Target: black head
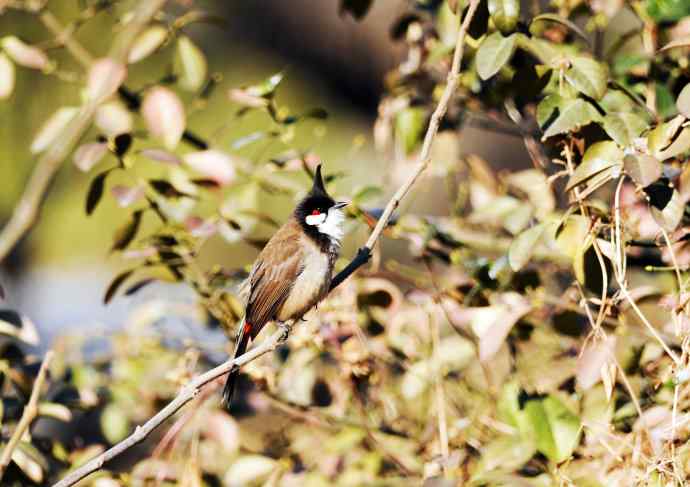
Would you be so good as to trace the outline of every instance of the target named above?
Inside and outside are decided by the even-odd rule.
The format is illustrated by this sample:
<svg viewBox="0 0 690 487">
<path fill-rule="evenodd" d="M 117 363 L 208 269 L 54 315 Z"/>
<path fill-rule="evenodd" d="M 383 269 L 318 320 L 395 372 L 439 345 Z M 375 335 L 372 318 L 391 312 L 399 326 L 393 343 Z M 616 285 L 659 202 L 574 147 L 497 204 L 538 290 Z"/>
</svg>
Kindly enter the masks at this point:
<svg viewBox="0 0 690 487">
<path fill-rule="evenodd" d="M 325 221 L 329 214 L 329 210 L 342 208 L 346 204 L 337 202 L 328 195 L 322 178 L 321 169 L 321 164 L 316 168 L 312 187 L 310 191 L 297 206 L 295 210 L 295 216 L 309 235 L 318 238 L 323 238 L 327 239 L 329 235 L 321 235 L 318 223 Z"/>
</svg>

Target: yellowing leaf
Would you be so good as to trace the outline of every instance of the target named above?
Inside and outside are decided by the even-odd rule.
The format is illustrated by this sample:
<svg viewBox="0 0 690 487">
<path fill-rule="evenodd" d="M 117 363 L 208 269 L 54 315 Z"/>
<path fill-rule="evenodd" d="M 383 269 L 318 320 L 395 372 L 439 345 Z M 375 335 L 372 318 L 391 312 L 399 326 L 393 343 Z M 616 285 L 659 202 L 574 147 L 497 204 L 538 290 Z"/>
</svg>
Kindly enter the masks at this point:
<svg viewBox="0 0 690 487">
<path fill-rule="evenodd" d="M 508 257 L 511 268 L 515 271 L 520 270 L 530 259 L 536 249 L 539 242 L 546 228 L 546 224 L 540 223 L 524 231 L 515 238 L 511 244 L 508 253 Z"/>
<path fill-rule="evenodd" d="M 194 92 L 199 90 L 205 83 L 207 75 L 207 63 L 204 53 L 186 36 L 182 36 L 177 40 L 176 63 L 176 71 L 178 74 L 178 83 L 183 89 Z"/>
<path fill-rule="evenodd" d="M 0 52 L 0 100 L 6 99 L 12 94 L 15 83 L 15 70 L 14 65 L 8 56 L 2 52 Z"/>
<path fill-rule="evenodd" d="M 590 146 L 585 153 L 582 161 L 575 170 L 569 180 L 565 190 L 570 191 L 575 187 L 586 182 L 593 177 L 605 170 L 617 166 L 622 166 L 623 156 L 622 150 L 612 141 L 605 141 L 596 143 Z"/>
<path fill-rule="evenodd" d="M 168 30 L 162 26 L 158 25 L 155 25 L 150 27 L 140 34 L 135 41 L 129 53 L 128 62 L 131 64 L 137 63 L 147 57 L 158 49 L 166 39 L 168 35 Z"/>
</svg>

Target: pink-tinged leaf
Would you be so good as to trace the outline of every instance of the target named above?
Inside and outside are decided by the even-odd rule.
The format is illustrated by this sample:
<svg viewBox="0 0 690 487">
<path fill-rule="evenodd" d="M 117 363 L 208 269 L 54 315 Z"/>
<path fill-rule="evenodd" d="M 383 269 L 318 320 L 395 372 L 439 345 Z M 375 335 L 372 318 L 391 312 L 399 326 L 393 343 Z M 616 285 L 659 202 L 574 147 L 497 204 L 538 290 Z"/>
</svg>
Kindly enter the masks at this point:
<svg viewBox="0 0 690 487">
<path fill-rule="evenodd" d="M 46 54 L 40 49 L 25 43 L 15 36 L 8 36 L 0 39 L 0 45 L 5 52 L 17 64 L 24 67 L 35 69 L 44 70 L 48 69 L 51 63 Z"/>
<path fill-rule="evenodd" d="M 147 126 L 152 135 L 161 139 L 165 147 L 170 150 L 174 150 L 181 138 L 185 128 L 185 113 L 183 105 L 179 98 L 174 92 L 167 88 L 163 87 L 154 87 L 146 93 L 142 105 L 141 111 Z"/>
<path fill-rule="evenodd" d="M 134 187 L 130 187 L 122 185 L 117 185 L 111 188 L 111 192 L 120 207 L 124 208 L 129 206 L 136 202 L 144 196 L 145 192 L 144 188 L 140 185 Z"/>
<path fill-rule="evenodd" d="M 86 143 L 78 147 L 75 152 L 73 160 L 76 167 L 83 172 L 87 172 L 97 164 L 107 152 L 108 148 L 106 143 L 96 142 L 89 142 L 91 143 Z"/>
<path fill-rule="evenodd" d="M 216 233 L 218 229 L 217 223 L 211 220 L 205 220 L 197 216 L 190 216 L 185 222 L 185 226 L 192 236 L 202 238 L 208 237 Z"/>
<path fill-rule="evenodd" d="M 479 338 L 479 357 L 481 362 L 487 362 L 497 353 L 515 324 L 519 319 L 530 311 L 531 307 L 525 298 L 516 293 L 506 293 L 501 295 L 499 301 L 489 306 L 475 309 L 472 319 L 472 329 Z"/>
<path fill-rule="evenodd" d="M 151 149 L 145 149 L 140 151 L 139 154 L 145 157 L 155 161 L 160 162 L 167 164 L 174 165 L 180 165 L 182 162 L 180 158 L 175 154 L 169 151 L 162 149 L 153 148 Z"/>
<path fill-rule="evenodd" d="M 110 58 L 103 58 L 94 62 L 89 71 L 87 85 L 87 96 L 89 100 L 99 102 L 113 95 L 123 83 L 127 75 L 127 70 L 124 64 L 117 62 Z"/>
<path fill-rule="evenodd" d="M 611 358 L 615 348 L 616 340 L 615 336 L 610 336 L 605 340 L 599 340 L 588 345 L 580 356 L 578 360 L 576 379 L 577 386 L 582 390 L 587 390 L 599 382 L 602 378 L 602 368 L 611 362 Z"/>
<path fill-rule="evenodd" d="M 15 83 L 15 69 L 14 65 L 8 56 L 0 51 L 0 100 L 8 98 L 12 94 Z"/>
<path fill-rule="evenodd" d="M 128 62 L 131 64 L 137 63 L 150 55 L 158 49 L 164 42 L 168 35 L 168 30 L 162 26 L 158 25 L 150 27 L 139 35 L 135 41 L 129 53 Z"/>
<path fill-rule="evenodd" d="M 232 158 L 228 155 L 218 150 L 210 150 L 189 153 L 184 156 L 184 160 L 192 169 L 217 182 L 222 185 L 226 185 L 232 182 L 235 178 L 236 173 Z"/>
<path fill-rule="evenodd" d="M 234 102 L 243 106 L 253 108 L 259 108 L 267 106 L 269 102 L 264 98 L 250 94 L 246 90 L 240 89 L 230 89 L 228 92 L 229 99 Z"/>
<path fill-rule="evenodd" d="M 34 138 L 30 147 L 31 153 L 36 154 L 42 152 L 52 145 L 58 138 L 63 130 L 69 123 L 77 113 L 78 109 L 74 107 L 62 107 L 57 110 L 41 127 Z"/>
<path fill-rule="evenodd" d="M 240 434 L 238 425 L 233 417 L 223 412 L 215 411 L 208 414 L 202 423 L 201 421 L 203 435 L 213 440 L 214 444 L 220 445 L 226 454 L 235 452 L 239 449 L 240 443 Z"/>
<path fill-rule="evenodd" d="M 123 104 L 117 101 L 112 101 L 107 103 L 100 105 L 96 111 L 94 121 L 97 128 L 107 137 L 115 137 L 124 133 L 132 133 L 133 121 L 132 115 Z"/>
<path fill-rule="evenodd" d="M 127 260 L 141 259 L 150 258 L 156 256 L 158 252 L 155 247 L 151 246 L 140 249 L 133 249 L 127 250 L 122 253 L 122 257 Z"/>
</svg>

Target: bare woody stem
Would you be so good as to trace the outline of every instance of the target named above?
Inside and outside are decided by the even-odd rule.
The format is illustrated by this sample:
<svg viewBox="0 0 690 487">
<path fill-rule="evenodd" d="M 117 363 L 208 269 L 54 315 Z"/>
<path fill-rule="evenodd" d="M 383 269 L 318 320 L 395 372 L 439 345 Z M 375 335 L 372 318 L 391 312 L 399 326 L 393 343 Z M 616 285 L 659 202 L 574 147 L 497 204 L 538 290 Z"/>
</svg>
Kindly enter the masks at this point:
<svg viewBox="0 0 690 487">
<path fill-rule="evenodd" d="M 102 468 L 104 464 L 128 449 L 144 440 L 159 426 L 197 396 L 203 386 L 216 379 L 229 373 L 234 367 L 238 367 L 250 362 L 263 355 L 276 349 L 287 337 L 286 330 L 280 329 L 258 346 L 253 348 L 246 353 L 232 360 L 226 362 L 198 376 L 185 386 L 175 398 L 142 426 L 138 426 L 132 434 L 106 451 L 75 470 L 56 483 L 53 487 L 70 487 L 92 473 Z"/>
<path fill-rule="evenodd" d="M 182 389 L 180 393 L 165 407 L 143 425 L 137 427 L 131 435 L 111 448 L 75 470 L 58 482 L 52 487 L 70 487 L 92 473 L 100 469 L 106 463 L 131 447 L 143 441 L 153 431 L 185 405 L 196 397 L 202 386 L 228 373 L 234 368 L 244 365 L 273 350 L 288 337 L 286 331 L 280 329 L 260 344 L 241 356 L 226 362 L 194 379 Z M 433 140 L 457 86 L 465 35 L 480 0 L 472 0 L 459 30 L 453 59 L 446 86 L 430 121 L 419 157 L 419 162 L 415 170 L 391 199 L 364 247 L 360 248 L 354 260 L 333 279 L 332 290 L 368 260 L 371 251 L 391 217 L 392 213 L 430 162 L 430 152 Z"/>
<path fill-rule="evenodd" d="M 56 141 L 38 160 L 21 197 L 9 220 L 0 233 L 0 262 L 4 260 L 18 242 L 32 226 L 38 217 L 41 207 L 51 183 L 62 164 L 82 136 L 88 129 L 102 97 L 95 95 L 91 100 L 82 106 L 78 113 L 65 128 Z M 115 40 L 109 56 L 117 62 L 126 62 L 128 52 L 136 38 L 165 3 L 165 0 L 141 1 L 133 17 Z M 84 51 L 75 46 L 75 42 L 65 42 L 66 47 L 80 60 L 85 62 L 90 59 L 84 55 Z M 54 17 L 48 19 L 47 27 L 56 26 Z"/>
<path fill-rule="evenodd" d="M 47 376 L 47 372 L 54 353 L 53 351 L 48 351 L 45 356 L 36 379 L 33 385 L 32 391 L 28 402 L 24 409 L 21 417 L 7 445 L 4 447 L 0 456 L 0 480 L 2 480 L 5 470 L 9 464 L 14 450 L 29 427 L 38 414 L 38 401 L 40 396 L 40 392 Z"/>
</svg>

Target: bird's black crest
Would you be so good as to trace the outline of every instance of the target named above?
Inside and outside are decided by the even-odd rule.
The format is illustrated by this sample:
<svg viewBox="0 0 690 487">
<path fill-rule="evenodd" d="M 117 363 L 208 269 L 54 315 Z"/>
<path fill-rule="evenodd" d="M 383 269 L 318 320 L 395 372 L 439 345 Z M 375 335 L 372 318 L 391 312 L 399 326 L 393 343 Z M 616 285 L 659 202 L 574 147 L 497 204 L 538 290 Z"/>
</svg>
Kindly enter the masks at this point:
<svg viewBox="0 0 690 487">
<path fill-rule="evenodd" d="M 306 217 L 312 214 L 314 210 L 324 213 L 336 203 L 327 193 L 323 180 L 321 172 L 321 165 L 318 165 L 315 171 L 313 183 L 311 190 L 297 206 L 295 210 L 295 215 L 297 219 L 306 233 L 320 244 L 325 246 L 329 245 L 330 241 L 328 237 L 322 234 L 313 226 L 306 224 Z"/>
</svg>

